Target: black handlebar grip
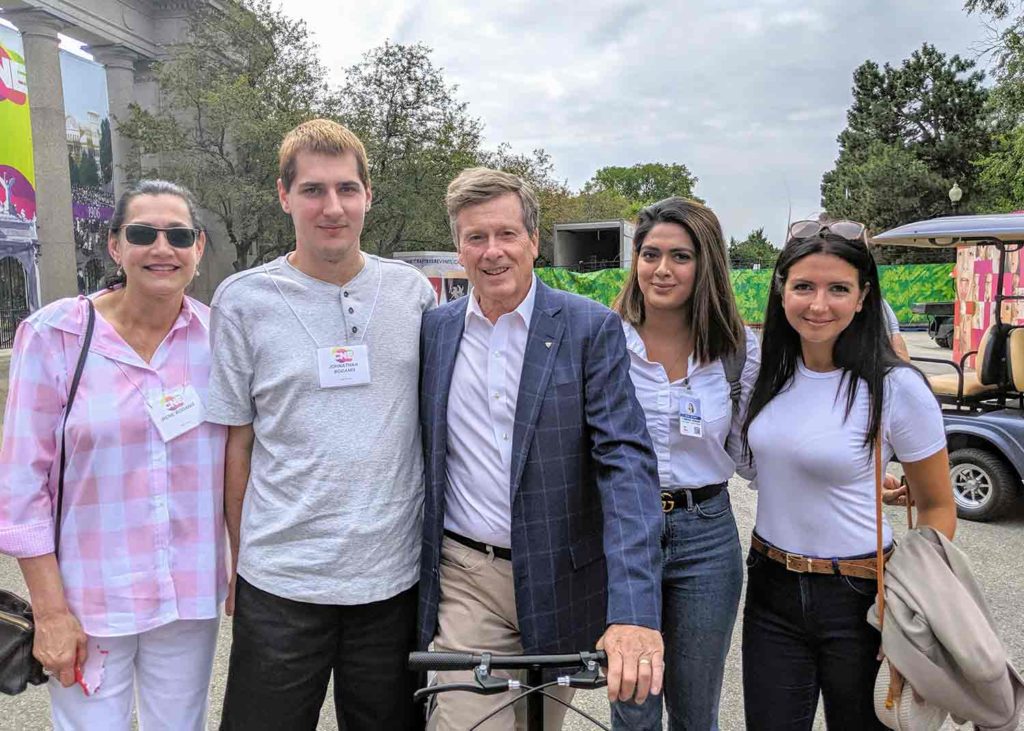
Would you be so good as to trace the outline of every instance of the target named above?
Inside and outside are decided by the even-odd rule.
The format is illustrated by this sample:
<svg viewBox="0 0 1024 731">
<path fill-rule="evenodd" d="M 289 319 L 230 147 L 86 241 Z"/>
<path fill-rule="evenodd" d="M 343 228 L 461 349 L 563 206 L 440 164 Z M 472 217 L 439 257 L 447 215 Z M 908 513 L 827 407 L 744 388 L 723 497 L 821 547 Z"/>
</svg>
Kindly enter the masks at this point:
<svg viewBox="0 0 1024 731">
<path fill-rule="evenodd" d="M 466 652 L 412 652 L 409 656 L 408 666 L 410 670 L 418 671 L 423 670 L 469 670 L 478 666 L 482 658 L 478 655 Z"/>
</svg>

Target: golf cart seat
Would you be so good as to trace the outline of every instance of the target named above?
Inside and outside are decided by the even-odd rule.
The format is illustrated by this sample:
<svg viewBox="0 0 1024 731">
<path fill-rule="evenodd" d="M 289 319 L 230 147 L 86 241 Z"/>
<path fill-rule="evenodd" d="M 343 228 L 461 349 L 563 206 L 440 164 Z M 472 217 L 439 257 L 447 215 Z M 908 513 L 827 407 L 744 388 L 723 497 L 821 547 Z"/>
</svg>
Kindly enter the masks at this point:
<svg viewBox="0 0 1024 731">
<path fill-rule="evenodd" d="M 976 371 L 963 373 L 963 398 L 978 399 L 997 392 L 1005 382 L 1009 336 L 1018 330 L 1011 330 L 1008 325 L 992 325 L 982 336 L 977 353 L 976 362 L 978 367 Z M 929 383 L 935 396 L 953 399 L 958 398 L 959 378 L 957 373 L 928 376 Z M 1022 386 L 1024 383 L 1024 333 L 1021 338 L 1016 339 L 1020 348 L 1018 360 Z"/>
</svg>

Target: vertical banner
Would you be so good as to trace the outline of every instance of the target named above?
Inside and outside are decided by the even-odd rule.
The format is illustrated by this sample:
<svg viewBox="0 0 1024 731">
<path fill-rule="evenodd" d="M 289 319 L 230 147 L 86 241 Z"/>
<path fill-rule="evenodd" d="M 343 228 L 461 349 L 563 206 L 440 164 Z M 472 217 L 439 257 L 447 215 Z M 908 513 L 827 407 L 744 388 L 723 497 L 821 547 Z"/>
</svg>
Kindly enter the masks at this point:
<svg viewBox="0 0 1024 731">
<path fill-rule="evenodd" d="M 17 322 L 39 305 L 39 286 L 36 262 L 38 247 L 36 224 L 36 198 L 27 74 L 20 34 L 5 27 L 0 27 L 0 128 L 3 132 L 0 136 L 0 348 L 8 346 Z"/>
<path fill-rule="evenodd" d="M 439 304 L 456 300 L 468 294 L 469 288 L 468 280 L 455 252 L 440 252 L 414 251 L 412 252 L 397 252 L 392 256 L 396 259 L 410 264 L 421 270 L 428 279 L 433 287 Z"/>
<path fill-rule="evenodd" d="M 107 230 L 113 213 L 112 176 L 112 146 L 105 72 L 102 65 L 62 50 L 60 58 L 66 119 L 66 133 L 71 181 L 78 287 L 83 294 L 99 290 L 104 274 L 114 266 L 107 251 Z"/>
</svg>

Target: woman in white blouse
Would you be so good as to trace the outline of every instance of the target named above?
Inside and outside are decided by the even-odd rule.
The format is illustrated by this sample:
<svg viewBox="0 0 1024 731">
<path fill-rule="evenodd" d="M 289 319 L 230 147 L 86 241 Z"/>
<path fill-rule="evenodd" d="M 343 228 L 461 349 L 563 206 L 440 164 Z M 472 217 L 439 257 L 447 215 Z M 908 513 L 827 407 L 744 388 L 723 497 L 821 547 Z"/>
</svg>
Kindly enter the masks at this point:
<svg viewBox="0 0 1024 731">
<path fill-rule="evenodd" d="M 800 221 L 790 228 L 789 241 L 777 261 L 765 316 L 763 365 L 750 401 L 744 436 L 757 466 L 758 507 L 748 571 L 743 633 L 744 698 L 748 729 L 812 729 L 819 694 L 823 696 L 828 730 L 884 729 L 873 711 L 873 685 L 878 670 L 879 634 L 864 618 L 876 594 L 875 567 L 876 533 L 874 443 L 880 436 L 883 463 L 895 456 L 902 462 L 921 525 L 931 526 L 952 538 L 956 519 L 949 477 L 945 435 L 939 408 L 920 372 L 900 359 L 892 348 L 884 323 L 877 268 L 865 244 L 865 228 L 857 222 Z M 891 528 L 884 526 L 884 543 L 891 546 Z"/>
<path fill-rule="evenodd" d="M 662 697 L 668 710 L 670 729 L 717 729 L 718 708 L 725 663 L 742 588 L 742 554 L 726 484 L 735 471 L 750 477 L 748 465 L 741 460 L 743 411 L 758 372 L 759 350 L 758 340 L 741 322 L 730 285 L 726 248 L 719 221 L 711 210 L 696 202 L 672 196 L 640 211 L 634 238 L 634 254 L 629 277 L 614 306 L 622 318 L 631 358 L 631 378 L 646 415 L 648 428 L 658 460 L 664 517 L 663 612 L 662 625 L 665 642 L 665 684 L 662 696 L 650 696 L 644 704 L 618 703 L 611 709 L 614 729 L 661 729 Z"/>
</svg>

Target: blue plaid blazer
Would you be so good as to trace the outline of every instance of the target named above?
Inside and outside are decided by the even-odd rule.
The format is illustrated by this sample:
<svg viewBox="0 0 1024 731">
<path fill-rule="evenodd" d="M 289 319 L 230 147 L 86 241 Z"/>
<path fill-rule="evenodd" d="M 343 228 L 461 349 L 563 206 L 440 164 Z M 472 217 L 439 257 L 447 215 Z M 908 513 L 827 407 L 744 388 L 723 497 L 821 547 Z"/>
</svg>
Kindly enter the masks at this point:
<svg viewBox="0 0 1024 731">
<path fill-rule="evenodd" d="M 634 624 L 659 629 L 661 609 L 661 511 L 656 459 L 630 378 L 628 353 L 618 315 L 594 301 L 550 288 L 538 281 L 517 403 L 511 469 L 511 542 L 516 604 L 525 653 L 569 653 L 591 648 L 610 623 Z M 464 327 L 467 297 L 425 313 L 421 330 L 421 419 L 425 456 L 425 498 L 419 610 L 419 646 L 424 649 L 435 635 L 439 597 L 439 565 L 445 510 L 448 393 Z"/>
</svg>

